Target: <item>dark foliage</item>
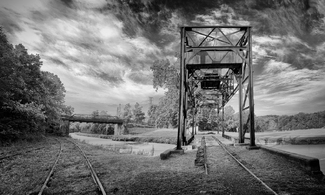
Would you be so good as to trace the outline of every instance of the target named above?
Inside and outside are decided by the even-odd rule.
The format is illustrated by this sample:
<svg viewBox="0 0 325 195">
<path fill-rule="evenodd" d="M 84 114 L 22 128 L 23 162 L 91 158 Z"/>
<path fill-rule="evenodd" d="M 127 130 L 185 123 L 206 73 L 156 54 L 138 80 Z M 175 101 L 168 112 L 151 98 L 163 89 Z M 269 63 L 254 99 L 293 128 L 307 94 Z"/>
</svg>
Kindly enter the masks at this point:
<svg viewBox="0 0 325 195">
<path fill-rule="evenodd" d="M 64 105 L 64 97 L 65 89 L 58 76 L 48 72 L 41 71 L 42 62 L 39 55 L 28 54 L 27 49 L 21 44 L 13 46 L 8 42 L 6 36 L 0 27 L 0 141 L 3 142 L 13 141 L 19 139 L 26 139 L 32 137 L 44 135 L 47 132 L 57 132 L 60 125 L 60 114 L 71 114 L 73 109 Z"/>
</svg>

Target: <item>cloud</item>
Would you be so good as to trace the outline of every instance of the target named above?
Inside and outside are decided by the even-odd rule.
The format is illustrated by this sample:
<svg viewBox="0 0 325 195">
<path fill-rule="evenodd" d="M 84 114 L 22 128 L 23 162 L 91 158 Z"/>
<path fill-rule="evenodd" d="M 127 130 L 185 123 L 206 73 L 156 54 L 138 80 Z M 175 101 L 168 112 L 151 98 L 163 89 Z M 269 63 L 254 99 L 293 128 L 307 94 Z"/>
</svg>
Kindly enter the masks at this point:
<svg viewBox="0 0 325 195">
<path fill-rule="evenodd" d="M 186 25 L 252 25 L 253 33 L 253 49 L 254 77 L 257 112 L 262 114 L 275 108 L 280 109 L 284 107 L 289 110 L 297 110 L 298 104 L 305 105 L 311 101 L 320 108 L 324 108 L 323 93 L 325 53 L 325 20 L 323 15 L 314 13 L 324 11 L 325 3 L 319 1 L 319 6 L 313 11 L 307 11 L 307 6 L 302 3 L 281 2 L 278 4 L 260 1 L 206 1 L 188 0 L 185 5 L 182 0 L 168 1 L 150 0 L 134 1 L 104 1 L 78 0 L 46 1 L 32 0 L 32 5 L 23 1 L 18 4 L 16 0 L 12 0 L 1 9 L 0 16 L 1 23 L 13 39 L 17 39 L 15 43 L 22 42 L 30 51 L 39 53 L 44 63 L 42 69 L 59 75 L 67 90 L 67 102 L 81 108 L 83 103 L 90 102 L 88 107 L 108 104 L 127 103 L 128 101 L 144 99 L 156 95 L 151 85 L 152 74 L 149 67 L 157 59 L 170 59 L 172 64 L 177 62 L 177 56 L 179 52 L 179 27 Z M 306 110 L 318 110 L 315 106 L 305 107 Z M 82 110 L 77 107 L 76 112 Z"/>
<path fill-rule="evenodd" d="M 250 22 L 245 20 L 235 13 L 235 10 L 230 6 L 226 4 L 222 4 L 219 9 L 212 10 L 210 14 L 200 15 L 196 15 L 195 19 L 191 21 L 193 24 L 202 25 L 216 25 L 214 24 L 223 25 L 250 25 Z"/>
<path fill-rule="evenodd" d="M 139 71 L 135 72 L 131 72 L 127 75 L 129 79 L 136 83 L 146 85 L 152 85 L 153 82 L 152 73 L 148 71 L 144 72 L 145 71 Z"/>
<path fill-rule="evenodd" d="M 9 37 L 10 39 L 14 39 L 16 31 L 17 32 L 21 32 L 24 30 L 22 24 L 19 22 L 21 17 L 19 13 L 17 13 L 10 9 L 6 8 L 0 8 L 0 23 L 3 29 Z"/>
<path fill-rule="evenodd" d="M 325 69 L 321 70 L 311 70 L 306 68 L 302 69 L 298 69 L 287 63 L 270 60 L 266 65 L 265 71 L 257 77 L 255 86 L 256 90 L 256 98 L 277 105 L 290 105 L 294 104 L 298 105 L 310 101 L 315 103 L 319 101 L 318 97 L 324 95 L 325 86 L 321 84 L 325 82 Z"/>
<path fill-rule="evenodd" d="M 148 69 L 152 62 L 160 56 L 160 49 L 144 37 L 139 36 L 135 37 L 131 37 L 127 36 L 123 33 L 122 29 L 125 24 L 120 21 L 113 15 L 108 13 L 102 14 L 96 9 L 89 9 L 87 4 L 70 1 L 50 1 L 46 6 L 48 10 L 41 10 L 33 11 L 31 17 L 31 28 L 40 33 L 42 40 L 36 48 L 41 53 L 41 57 L 57 65 L 62 65 L 77 75 L 87 75 L 104 80 L 114 85 L 124 82 L 122 78 L 126 70 L 136 70 Z"/>
</svg>

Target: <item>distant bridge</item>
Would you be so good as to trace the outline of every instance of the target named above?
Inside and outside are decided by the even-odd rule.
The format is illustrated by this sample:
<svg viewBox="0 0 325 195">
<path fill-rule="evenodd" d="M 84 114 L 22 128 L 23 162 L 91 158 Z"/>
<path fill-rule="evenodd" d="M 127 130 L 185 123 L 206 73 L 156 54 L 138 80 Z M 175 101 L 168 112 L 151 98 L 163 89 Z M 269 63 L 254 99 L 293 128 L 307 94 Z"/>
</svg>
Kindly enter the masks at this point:
<svg viewBox="0 0 325 195">
<path fill-rule="evenodd" d="M 90 123 L 112 124 L 114 124 L 114 135 L 122 135 L 126 133 L 126 127 L 123 125 L 124 121 L 124 120 L 119 118 L 115 116 L 103 115 L 96 115 L 98 116 L 83 114 L 75 114 L 71 116 L 65 115 L 61 115 L 61 120 L 63 121 L 63 125 L 61 125 L 61 131 L 64 132 L 66 133 L 64 134 L 69 134 L 69 130 L 70 122 Z"/>
<path fill-rule="evenodd" d="M 103 115 L 96 115 L 98 116 L 83 114 L 75 114 L 71 116 L 63 115 L 62 114 L 61 118 L 63 121 L 76 122 L 96 123 L 114 124 L 123 124 L 124 120 L 121 119 L 115 116 Z"/>
</svg>

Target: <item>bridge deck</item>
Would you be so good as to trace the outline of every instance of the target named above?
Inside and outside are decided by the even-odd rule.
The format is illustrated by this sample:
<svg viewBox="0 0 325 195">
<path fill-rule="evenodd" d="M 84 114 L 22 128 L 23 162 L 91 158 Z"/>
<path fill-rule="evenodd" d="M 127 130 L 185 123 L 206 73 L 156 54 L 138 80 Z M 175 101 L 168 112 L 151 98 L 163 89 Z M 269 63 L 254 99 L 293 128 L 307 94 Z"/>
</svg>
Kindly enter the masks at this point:
<svg viewBox="0 0 325 195">
<path fill-rule="evenodd" d="M 119 124 L 123 124 L 124 121 L 122 119 L 116 118 L 105 118 L 89 117 L 80 117 L 73 116 L 71 117 L 62 117 L 62 120 L 64 120 L 72 122 L 78 122 L 95 123 L 102 123 Z"/>
</svg>

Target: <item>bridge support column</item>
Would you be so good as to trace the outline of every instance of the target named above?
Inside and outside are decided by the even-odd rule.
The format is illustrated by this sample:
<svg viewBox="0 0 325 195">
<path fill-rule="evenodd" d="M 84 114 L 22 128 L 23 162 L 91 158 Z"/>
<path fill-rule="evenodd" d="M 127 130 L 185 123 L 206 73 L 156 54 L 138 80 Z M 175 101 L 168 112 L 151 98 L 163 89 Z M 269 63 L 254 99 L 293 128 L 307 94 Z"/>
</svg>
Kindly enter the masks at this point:
<svg viewBox="0 0 325 195">
<path fill-rule="evenodd" d="M 114 135 L 124 135 L 128 133 L 127 130 L 126 126 L 122 124 L 115 124 L 114 127 Z"/>
<path fill-rule="evenodd" d="M 60 134 L 61 132 L 63 136 L 67 136 L 69 135 L 69 131 L 70 121 L 68 120 L 62 120 L 61 124 L 60 125 Z"/>
</svg>

